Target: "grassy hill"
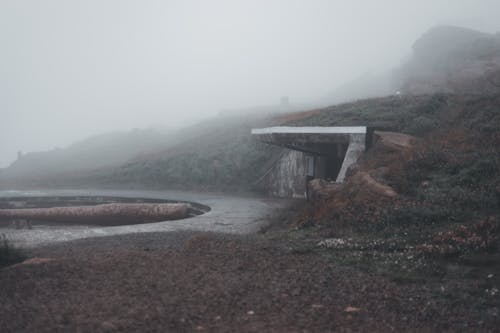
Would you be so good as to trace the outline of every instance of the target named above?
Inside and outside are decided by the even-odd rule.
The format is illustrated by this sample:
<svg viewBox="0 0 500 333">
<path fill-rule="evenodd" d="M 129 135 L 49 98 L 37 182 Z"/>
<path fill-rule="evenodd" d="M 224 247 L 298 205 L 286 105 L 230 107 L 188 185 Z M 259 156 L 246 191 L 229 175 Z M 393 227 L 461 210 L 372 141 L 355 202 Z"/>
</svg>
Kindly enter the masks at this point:
<svg viewBox="0 0 500 333">
<path fill-rule="evenodd" d="M 60 151 L 27 154 L 17 161 L 0 175 L 0 188 L 25 187 L 114 187 L 170 188 L 225 189 L 250 189 L 255 178 L 267 166 L 266 162 L 278 149 L 253 141 L 250 135 L 251 128 L 267 124 L 269 117 L 261 114 L 249 116 L 244 114 L 233 116 L 226 114 L 203 121 L 198 124 L 185 128 L 180 132 L 170 135 L 153 133 L 149 131 L 131 132 L 95 137 Z"/>
<path fill-rule="evenodd" d="M 464 28 L 452 26 L 436 26 L 425 33 L 413 43 L 412 53 L 406 62 L 390 71 L 379 73 L 367 73 L 350 82 L 345 83 L 329 94 L 323 97 L 322 102 L 328 105 L 380 96 L 390 95 L 398 91 L 404 94 L 420 95 L 437 93 L 454 94 L 484 94 L 495 93 L 500 85 L 500 34 L 490 34 Z"/>
<path fill-rule="evenodd" d="M 191 129 L 191 136 L 187 138 L 174 147 L 136 159 L 117 168 L 99 171 L 92 174 L 84 181 L 109 186 L 119 184 L 127 186 L 144 186 L 158 188 L 168 188 L 226 190 L 249 190 L 260 174 L 266 171 L 267 161 L 278 152 L 277 148 L 262 144 L 252 139 L 250 133 L 251 128 L 266 125 L 269 121 L 268 117 L 240 116 L 238 117 L 219 117 L 203 123 Z"/>
<path fill-rule="evenodd" d="M 500 34 L 488 34 L 464 28 L 447 26 L 440 26 L 430 30 L 418 39 L 413 46 L 413 54 L 410 60 L 395 72 L 394 83 L 396 87 L 404 93 L 417 94 L 437 93 L 468 94 L 486 94 L 498 92 L 500 73 Z"/>
<path fill-rule="evenodd" d="M 50 151 L 29 153 L 25 154 L 4 170 L 4 176 L 12 178 L 31 178 L 44 177 L 73 172 L 81 172 L 104 167 L 119 165 L 125 162 L 140 153 L 168 146 L 172 140 L 172 134 L 146 129 L 136 129 L 128 131 L 115 132 L 98 135 L 73 144 L 68 147 L 56 149 Z"/>
<path fill-rule="evenodd" d="M 445 127 L 456 118 L 459 110 L 468 109 L 468 125 L 474 132 L 487 134 L 499 128 L 496 100 L 496 95 L 483 96 L 434 94 L 419 96 L 394 96 L 364 100 L 310 111 L 273 116 L 253 116 L 219 117 L 214 118 L 187 129 L 182 139 L 178 138 L 175 145 L 145 154 L 137 155 L 121 165 L 97 168 L 89 171 L 69 171 L 38 178 L 33 177 L 17 184 L 24 185 L 58 187 L 129 187 L 202 189 L 221 190 L 251 190 L 255 181 L 269 168 L 269 164 L 281 149 L 257 142 L 249 135 L 252 127 L 279 125 L 324 126 L 342 126 L 359 125 L 368 126 L 381 130 L 397 131 L 421 137 L 425 137 Z M 9 184 L 4 175 L 4 184 Z"/>
</svg>

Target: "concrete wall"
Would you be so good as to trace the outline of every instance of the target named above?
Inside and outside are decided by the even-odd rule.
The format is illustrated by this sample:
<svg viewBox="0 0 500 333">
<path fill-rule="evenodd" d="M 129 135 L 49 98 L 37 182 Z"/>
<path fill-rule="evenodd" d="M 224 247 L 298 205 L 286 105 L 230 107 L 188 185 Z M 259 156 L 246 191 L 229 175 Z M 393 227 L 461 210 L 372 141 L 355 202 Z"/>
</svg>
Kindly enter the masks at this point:
<svg viewBox="0 0 500 333">
<path fill-rule="evenodd" d="M 301 152 L 287 149 L 280 159 L 276 163 L 272 169 L 262 181 L 262 184 L 266 189 L 270 195 L 278 197 L 285 197 L 304 198 L 306 191 L 306 178 L 307 170 L 306 155 Z"/>
<path fill-rule="evenodd" d="M 282 197 L 305 198 L 307 190 L 307 179 L 320 178 L 338 182 L 339 183 L 343 182 L 347 171 L 350 166 L 356 162 L 365 149 L 365 133 L 360 134 L 347 134 L 349 137 L 349 143 L 337 143 L 323 144 L 313 143 L 308 146 L 310 153 L 305 153 L 299 150 L 284 149 L 282 156 L 276 156 L 276 160 L 269 170 L 257 183 L 262 188 L 271 196 Z"/>
<path fill-rule="evenodd" d="M 344 181 L 348 168 L 355 163 L 365 150 L 366 146 L 366 134 L 350 134 L 350 142 L 344 158 L 342 166 L 337 177 L 336 182 L 341 183 Z"/>
</svg>

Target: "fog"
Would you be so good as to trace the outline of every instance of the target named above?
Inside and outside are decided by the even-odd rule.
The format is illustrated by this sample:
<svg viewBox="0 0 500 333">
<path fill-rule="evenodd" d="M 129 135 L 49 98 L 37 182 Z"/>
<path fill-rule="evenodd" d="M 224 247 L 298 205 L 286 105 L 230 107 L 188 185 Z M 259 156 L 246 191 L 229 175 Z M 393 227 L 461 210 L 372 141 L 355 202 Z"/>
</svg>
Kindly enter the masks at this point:
<svg viewBox="0 0 500 333">
<path fill-rule="evenodd" d="M 0 0 L 0 168 L 15 160 L 17 151 L 49 150 L 95 134 L 113 130 L 155 126 L 175 127 L 217 114 L 220 110 L 277 104 L 281 96 L 289 96 L 291 103 L 312 103 L 347 82 L 367 73 L 380 73 L 395 67 L 410 54 L 413 41 L 434 25 L 455 25 L 491 32 L 500 31 L 500 2 L 496 0 L 430 0 L 420 1 L 390 0 L 386 1 L 284 0 L 241 1 L 231 0 L 192 1 L 56 0 Z"/>
</svg>

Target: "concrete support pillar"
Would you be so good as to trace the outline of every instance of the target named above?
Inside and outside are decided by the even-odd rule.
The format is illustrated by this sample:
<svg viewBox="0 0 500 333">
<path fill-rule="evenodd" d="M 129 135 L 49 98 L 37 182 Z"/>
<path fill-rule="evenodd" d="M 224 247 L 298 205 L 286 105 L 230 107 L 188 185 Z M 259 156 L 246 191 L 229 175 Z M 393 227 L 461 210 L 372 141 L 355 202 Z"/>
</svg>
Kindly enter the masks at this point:
<svg viewBox="0 0 500 333">
<path fill-rule="evenodd" d="M 364 151 L 365 149 L 365 142 L 366 134 L 350 134 L 350 140 L 347 151 L 340 170 L 336 180 L 336 182 L 341 183 L 344 181 L 347 171 L 350 166 L 355 163 Z"/>
</svg>

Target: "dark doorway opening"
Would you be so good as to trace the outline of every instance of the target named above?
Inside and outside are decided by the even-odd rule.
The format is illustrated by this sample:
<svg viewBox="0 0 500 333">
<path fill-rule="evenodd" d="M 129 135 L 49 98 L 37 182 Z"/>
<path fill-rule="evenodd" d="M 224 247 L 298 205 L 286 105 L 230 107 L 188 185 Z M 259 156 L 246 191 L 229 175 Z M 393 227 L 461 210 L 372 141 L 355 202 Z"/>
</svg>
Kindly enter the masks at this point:
<svg viewBox="0 0 500 333">
<path fill-rule="evenodd" d="M 345 156 L 348 146 L 345 144 L 335 144 L 333 145 L 329 145 L 327 149 L 323 149 L 323 152 L 315 155 L 314 158 L 314 178 L 320 178 L 331 181 L 335 181 L 341 169 Z"/>
<path fill-rule="evenodd" d="M 327 156 L 326 159 L 326 166 L 325 179 L 331 181 L 335 181 L 340 171 L 342 165 L 343 159 L 340 159 L 336 156 Z"/>
</svg>

